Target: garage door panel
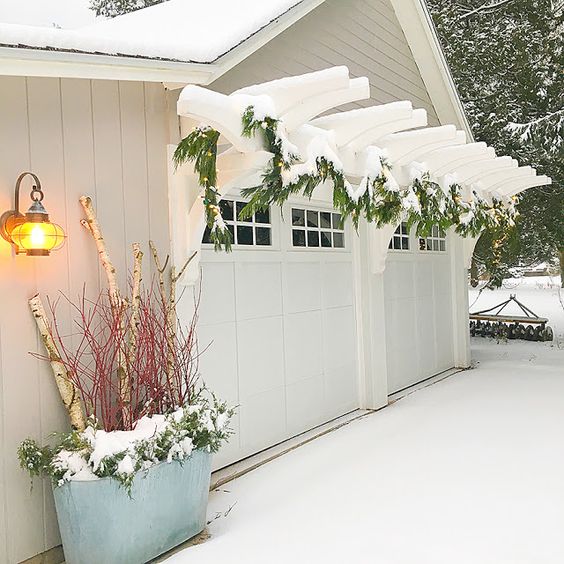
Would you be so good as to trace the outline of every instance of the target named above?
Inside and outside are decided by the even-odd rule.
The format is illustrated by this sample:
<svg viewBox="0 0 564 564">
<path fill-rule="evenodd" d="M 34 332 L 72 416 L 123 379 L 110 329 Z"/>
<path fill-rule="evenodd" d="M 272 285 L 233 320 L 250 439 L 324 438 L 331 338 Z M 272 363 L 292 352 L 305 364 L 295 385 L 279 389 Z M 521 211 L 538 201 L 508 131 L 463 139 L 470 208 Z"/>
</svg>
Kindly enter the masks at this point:
<svg viewBox="0 0 564 564">
<path fill-rule="evenodd" d="M 420 380 L 436 373 L 436 358 L 434 320 L 434 308 L 432 299 L 424 298 L 419 298 L 416 302 L 417 333 L 416 338 L 418 345 L 418 372 Z"/>
<path fill-rule="evenodd" d="M 324 364 L 324 369 L 328 369 L 353 365 L 356 355 L 356 340 L 354 318 L 354 313 L 352 307 L 324 310 L 323 315 Z"/>
<path fill-rule="evenodd" d="M 451 295 L 450 263 L 445 260 L 438 260 L 433 263 L 434 286 L 435 295 L 438 295 L 446 297 Z"/>
<path fill-rule="evenodd" d="M 238 374 L 237 370 L 236 323 L 230 323 L 198 327 L 198 337 L 200 352 L 205 350 L 199 359 L 199 369 L 203 381 L 209 389 L 213 390 L 216 395 L 231 404 L 236 405 L 239 400 Z"/>
<path fill-rule="evenodd" d="M 401 260 L 396 261 L 390 260 L 386 267 L 385 286 L 386 297 L 392 299 L 409 298 L 415 296 L 414 285 L 414 262 Z"/>
<path fill-rule="evenodd" d="M 235 320 L 235 300 L 234 277 L 233 263 L 202 263 L 202 291 L 199 312 L 199 324 L 203 325 L 215 323 L 229 322 Z"/>
<path fill-rule="evenodd" d="M 352 271 L 350 262 L 328 262 L 323 265 L 323 307 L 330 308 L 348 306 L 353 304 L 353 294 Z"/>
<path fill-rule="evenodd" d="M 433 270 L 433 265 L 431 261 L 419 261 L 416 265 L 415 278 L 414 276 L 415 292 L 416 297 L 432 297 L 434 289 Z"/>
<path fill-rule="evenodd" d="M 284 265 L 284 309 L 286 313 L 294 313 L 306 311 L 317 310 L 321 309 L 321 266 L 319 262 L 291 262 Z"/>
<path fill-rule="evenodd" d="M 282 317 L 269 317 L 239 322 L 237 336 L 239 356 L 238 368 L 239 376 L 239 394 L 241 400 L 254 394 L 284 385 L 283 332 L 283 322 Z"/>
<path fill-rule="evenodd" d="M 261 262 L 253 263 L 237 262 L 235 267 L 236 309 L 237 319 L 241 320 L 269 316 L 282 314 L 281 275 L 280 263 Z"/>
<path fill-rule="evenodd" d="M 326 368 L 324 372 L 325 410 L 325 414 L 326 418 L 333 418 L 350 411 L 358 407 L 356 372 L 356 368 L 354 362 L 349 364 L 331 368 Z"/>
<path fill-rule="evenodd" d="M 290 435 L 295 435 L 325 422 L 323 378 L 320 373 L 319 375 L 287 385 L 286 394 L 288 431 Z"/>
<path fill-rule="evenodd" d="M 286 438 L 286 415 L 285 392 L 284 385 L 252 396 L 241 400 L 239 409 L 240 417 L 240 432 L 241 456 L 247 455 L 270 446 Z"/>
<path fill-rule="evenodd" d="M 288 384 L 316 376 L 321 376 L 322 370 L 322 346 L 323 342 L 322 335 L 322 315 L 320 311 L 314 311 L 288 315 L 284 319 L 284 335 L 286 382 Z"/>
</svg>

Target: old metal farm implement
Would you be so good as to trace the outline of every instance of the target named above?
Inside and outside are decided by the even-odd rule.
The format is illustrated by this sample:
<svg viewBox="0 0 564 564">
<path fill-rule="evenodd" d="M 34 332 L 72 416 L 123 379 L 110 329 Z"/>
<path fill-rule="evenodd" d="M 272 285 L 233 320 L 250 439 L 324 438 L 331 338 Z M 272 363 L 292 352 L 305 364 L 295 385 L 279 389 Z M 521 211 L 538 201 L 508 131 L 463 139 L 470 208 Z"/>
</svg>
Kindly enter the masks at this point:
<svg viewBox="0 0 564 564">
<path fill-rule="evenodd" d="M 540 317 L 522 303 L 518 301 L 515 294 L 511 294 L 509 299 L 486 310 L 470 313 L 470 336 L 495 337 L 505 339 L 521 339 L 533 341 L 553 341 L 553 331 L 547 324 L 549 319 Z M 503 314 L 502 312 L 511 301 L 518 305 L 524 315 Z"/>
</svg>

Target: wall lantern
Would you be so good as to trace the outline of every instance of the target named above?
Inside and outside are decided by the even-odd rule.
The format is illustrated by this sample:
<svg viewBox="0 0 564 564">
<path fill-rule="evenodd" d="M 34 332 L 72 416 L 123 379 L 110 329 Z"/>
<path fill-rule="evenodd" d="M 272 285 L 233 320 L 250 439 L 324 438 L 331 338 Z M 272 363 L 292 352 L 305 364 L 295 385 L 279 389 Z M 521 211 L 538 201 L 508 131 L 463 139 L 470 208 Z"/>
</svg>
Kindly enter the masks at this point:
<svg viewBox="0 0 564 564">
<path fill-rule="evenodd" d="M 0 234 L 7 241 L 13 245 L 17 254 L 24 253 L 28 256 L 48 256 L 51 250 L 57 250 L 63 246 L 65 239 L 64 230 L 58 225 L 50 222 L 48 213 L 41 203 L 44 197 L 39 178 L 33 172 L 24 172 L 18 177 L 15 187 L 15 209 L 4 212 L 0 218 Z M 32 204 L 24 215 L 19 212 L 19 194 L 21 182 L 28 174 L 35 181 L 30 194 Z"/>
</svg>

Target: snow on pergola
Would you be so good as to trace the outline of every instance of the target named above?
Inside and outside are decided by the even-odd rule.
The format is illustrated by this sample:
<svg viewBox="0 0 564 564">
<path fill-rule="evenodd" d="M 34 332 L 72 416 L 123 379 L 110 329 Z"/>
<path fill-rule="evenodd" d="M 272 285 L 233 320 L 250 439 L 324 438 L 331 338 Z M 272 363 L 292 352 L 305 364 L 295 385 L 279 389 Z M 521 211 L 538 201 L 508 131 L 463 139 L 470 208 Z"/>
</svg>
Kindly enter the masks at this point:
<svg viewBox="0 0 564 564">
<path fill-rule="evenodd" d="M 249 105 L 265 114 L 279 119 L 289 141 L 297 147 L 300 155 L 307 155 L 312 145 L 321 143 L 340 159 L 347 178 L 355 187 L 367 173 L 371 152 L 383 150 L 391 167 L 394 178 L 401 186 L 409 183 L 415 171 L 425 171 L 446 191 L 453 182 L 460 184 L 467 199 L 475 192 L 490 202 L 493 197 L 501 200 L 530 188 L 551 183 L 550 177 L 537 175 L 532 167 L 520 167 L 513 158 L 496 155 L 494 149 L 484 143 L 468 142 L 466 133 L 451 125 L 427 127 L 427 115 L 424 109 L 414 109 L 408 100 L 318 116 L 343 104 L 368 99 L 370 95 L 368 78 L 350 78 L 348 68 L 343 66 L 246 87 L 226 95 L 192 85 L 186 86 L 180 94 L 177 109 L 179 115 L 212 127 L 221 133 L 220 146 L 222 150 L 217 159 L 218 181 L 216 187 L 223 197 L 233 187 L 242 188 L 259 185 L 262 172 L 272 155 L 264 150 L 258 136 L 250 138 L 242 136 L 241 115 Z M 171 205 L 175 245 L 175 259 L 180 263 L 195 252 L 199 253 L 206 223 L 202 200 L 198 196 L 197 180 L 190 165 L 182 165 L 172 174 Z M 397 225 L 388 225 L 382 228 L 371 227 L 372 269 L 374 273 L 383 273 L 389 240 Z M 175 185 L 176 179 L 190 177 L 190 194 Z M 198 275 L 197 260 L 184 282 L 193 283 Z M 476 242 L 474 238 L 465 247 L 470 257 Z"/>
</svg>

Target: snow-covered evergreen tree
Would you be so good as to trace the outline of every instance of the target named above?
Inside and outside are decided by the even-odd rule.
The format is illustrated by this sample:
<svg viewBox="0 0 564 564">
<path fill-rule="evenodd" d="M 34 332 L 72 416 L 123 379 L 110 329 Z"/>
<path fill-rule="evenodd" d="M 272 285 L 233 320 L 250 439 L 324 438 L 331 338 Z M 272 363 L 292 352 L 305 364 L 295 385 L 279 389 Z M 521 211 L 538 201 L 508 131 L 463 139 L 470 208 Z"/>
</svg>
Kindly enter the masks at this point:
<svg viewBox="0 0 564 564">
<path fill-rule="evenodd" d="M 95 12 L 97 16 L 102 16 L 111 18 L 160 3 L 167 0 L 90 0 L 90 8 Z"/>
<path fill-rule="evenodd" d="M 536 168 L 538 172 L 552 177 L 553 185 L 526 190 L 519 206 L 520 218 L 504 252 L 500 275 L 506 273 L 508 267 L 539 262 L 554 262 L 560 257 L 560 268 L 564 272 L 564 82 L 562 70 L 564 66 L 563 34 L 564 30 L 564 2 L 560 0 L 427 0 L 448 61 L 476 138 L 495 147 L 498 153 L 512 155 L 523 165 L 528 164 Z M 491 267 L 491 240 L 485 233 L 476 247 L 475 257 L 480 264 Z"/>
</svg>

